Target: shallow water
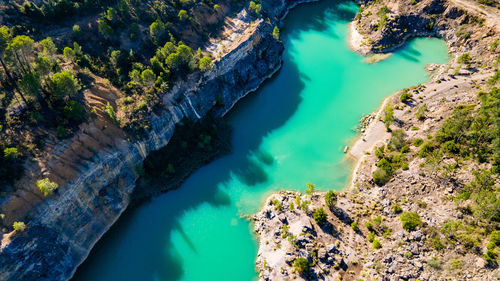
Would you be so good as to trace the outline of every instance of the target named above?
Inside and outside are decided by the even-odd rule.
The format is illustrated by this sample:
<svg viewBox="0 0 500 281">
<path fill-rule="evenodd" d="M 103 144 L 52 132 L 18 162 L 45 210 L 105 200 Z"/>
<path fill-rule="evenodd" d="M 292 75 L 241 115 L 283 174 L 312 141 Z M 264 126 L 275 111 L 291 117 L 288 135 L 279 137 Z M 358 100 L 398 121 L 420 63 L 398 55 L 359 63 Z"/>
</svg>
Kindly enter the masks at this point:
<svg viewBox="0 0 500 281">
<path fill-rule="evenodd" d="M 361 56 L 350 51 L 347 45 L 348 23 L 354 16 L 357 8 L 354 4 L 330 1 L 301 6 L 290 12 L 280 35 L 285 44 L 284 65 L 280 72 L 258 91 L 239 103 L 227 117 L 234 129 L 232 153 L 198 170 L 177 190 L 166 193 L 137 208 L 126 212 L 97 245 L 75 276 L 75 280 L 254 280 L 257 276 L 254 266 L 257 250 L 257 242 L 252 232 L 250 223 L 240 216 L 255 213 L 269 193 L 282 189 L 304 190 L 307 182 L 313 182 L 318 190 L 341 189 L 346 186 L 353 163 L 344 156 L 343 149 L 357 134 L 353 129 L 363 115 L 376 110 L 383 98 L 399 89 L 426 82 L 429 78 L 423 66 L 429 63 L 445 63 L 448 59 L 445 42 L 437 39 L 416 39 L 388 59 L 376 64 L 366 64 Z"/>
</svg>

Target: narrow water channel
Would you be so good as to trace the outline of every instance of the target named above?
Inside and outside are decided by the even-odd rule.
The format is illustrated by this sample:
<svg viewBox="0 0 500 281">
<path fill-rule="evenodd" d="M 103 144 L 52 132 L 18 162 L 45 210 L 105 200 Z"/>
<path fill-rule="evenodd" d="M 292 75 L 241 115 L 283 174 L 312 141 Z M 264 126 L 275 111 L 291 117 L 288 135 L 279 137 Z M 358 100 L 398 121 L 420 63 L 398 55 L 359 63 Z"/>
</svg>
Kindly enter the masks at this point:
<svg viewBox="0 0 500 281">
<path fill-rule="evenodd" d="M 353 163 L 345 158 L 342 148 L 356 137 L 354 129 L 362 115 L 376 110 L 383 98 L 399 89 L 425 82 L 429 79 L 424 67 L 429 63 L 445 63 L 448 59 L 446 44 L 442 40 L 426 38 L 414 40 L 387 60 L 374 64 L 367 64 L 361 56 L 348 49 L 348 23 L 354 16 L 358 8 L 354 3 L 330 1 L 298 6 L 290 13 L 280 34 L 285 44 L 284 65 L 280 72 L 258 91 L 241 101 L 227 117 L 233 129 L 233 152 L 196 171 L 179 189 L 162 195 L 139 207 L 127 212 L 96 246 L 87 260 L 76 273 L 75 280 L 186 280 L 190 281 L 207 280 L 253 280 L 257 277 L 254 267 L 258 244 L 252 232 L 252 225 L 240 216 L 255 213 L 269 193 L 283 189 L 304 190 L 307 182 L 315 183 L 318 190 L 341 189 L 346 186 Z"/>
</svg>

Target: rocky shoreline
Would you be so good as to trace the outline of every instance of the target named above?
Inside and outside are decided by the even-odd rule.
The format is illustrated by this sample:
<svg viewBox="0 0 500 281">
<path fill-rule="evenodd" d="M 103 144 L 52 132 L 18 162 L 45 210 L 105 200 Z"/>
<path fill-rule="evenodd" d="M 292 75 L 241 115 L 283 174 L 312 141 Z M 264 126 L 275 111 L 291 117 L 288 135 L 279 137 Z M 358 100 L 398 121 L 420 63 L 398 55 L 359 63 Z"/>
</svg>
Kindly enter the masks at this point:
<svg viewBox="0 0 500 281">
<path fill-rule="evenodd" d="M 419 157 L 418 139 L 432 137 L 458 106 L 465 104 L 478 104 L 478 93 L 493 88 L 487 81 L 493 76 L 500 51 L 489 47 L 498 38 L 499 26 L 486 24 L 496 19 L 480 20 L 482 16 L 453 1 L 421 1 L 412 4 L 399 0 L 395 1 L 364 2 L 359 14 L 352 23 L 349 44 L 354 50 L 363 54 L 388 52 L 401 46 L 407 39 L 422 35 L 442 37 L 448 44 L 452 60 L 446 65 L 430 65 L 431 79 L 429 83 L 400 91 L 384 100 L 379 111 L 364 118 L 360 136 L 349 149 L 349 156 L 357 160 L 353 170 L 351 183 L 344 191 L 336 193 L 338 198 L 334 207 L 326 206 L 325 193 L 301 193 L 285 191 L 271 195 L 262 208 L 253 218 L 255 222 L 254 229 L 259 238 L 259 248 L 256 265 L 260 280 L 495 280 L 500 274 L 498 267 L 483 255 L 489 247 L 484 233 L 472 238 L 460 232 L 464 240 L 443 236 L 444 231 L 468 215 L 449 198 L 457 196 L 462 187 L 474 180 L 473 171 L 490 167 L 469 161 L 456 171 L 451 183 L 444 181 L 436 163 Z M 387 131 L 383 119 L 388 105 L 393 106 L 395 122 L 389 129 L 401 131 L 409 147 L 406 156 L 407 166 L 383 185 L 374 184 L 373 175 L 380 158 L 375 148 L 391 144 L 393 134 Z M 412 229 L 403 228 L 401 213 L 418 213 L 421 224 Z M 316 212 L 320 209 L 325 210 L 326 222 L 318 223 Z M 384 28 L 374 28 L 380 21 L 382 9 L 387 16 Z M 399 97 L 404 93 L 410 96 L 409 101 L 404 101 Z M 467 239 L 474 239 L 472 251 Z M 420 116 L 419 108 L 424 108 L 425 116 Z M 497 176 L 493 183 L 497 187 L 500 183 Z M 467 63 L 463 63 L 463 56 L 471 58 Z M 449 164 L 450 159 L 444 158 L 444 164 Z M 466 36 L 458 31 L 467 31 Z M 445 241 L 456 241 L 452 245 Z"/>
<path fill-rule="evenodd" d="M 22 220 L 26 222 L 26 230 L 20 233 L 13 231 L 3 235 L 0 250 L 2 265 L 0 272 L 3 280 L 66 280 L 71 278 L 79 264 L 83 262 L 95 244 L 109 228 L 113 225 L 130 203 L 138 176 L 137 168 L 151 151 L 155 151 L 167 145 L 172 136 L 176 124 L 185 118 L 197 120 L 208 114 L 216 118 L 224 116 L 241 98 L 257 89 L 261 83 L 272 76 L 281 67 L 283 44 L 272 36 L 273 27 L 277 25 L 291 7 L 303 2 L 299 1 L 272 1 L 262 3 L 270 18 L 269 22 L 252 20 L 245 10 L 237 16 L 254 24 L 248 24 L 248 30 L 239 31 L 232 39 L 234 43 L 215 63 L 211 71 L 202 75 L 193 75 L 186 80 L 177 84 L 163 96 L 163 102 L 166 109 L 149 117 L 150 129 L 140 141 L 132 141 L 122 138 L 107 140 L 112 142 L 104 149 L 96 152 L 93 157 L 77 167 L 77 174 L 60 187 L 54 195 L 32 206 L 26 207 L 26 198 L 40 196 L 33 183 L 24 186 L 18 193 L 11 195 L 0 203 L 1 210 L 5 214 L 4 225 L 12 225 L 13 221 Z M 72 149 L 72 143 L 81 142 L 82 138 L 100 141 L 103 137 L 99 129 L 91 124 L 89 128 L 56 149 L 54 157 L 47 161 L 58 162 L 59 156 Z M 49 175 L 55 172 L 49 168 L 41 171 L 36 169 L 27 177 L 35 179 L 40 172 Z"/>
</svg>

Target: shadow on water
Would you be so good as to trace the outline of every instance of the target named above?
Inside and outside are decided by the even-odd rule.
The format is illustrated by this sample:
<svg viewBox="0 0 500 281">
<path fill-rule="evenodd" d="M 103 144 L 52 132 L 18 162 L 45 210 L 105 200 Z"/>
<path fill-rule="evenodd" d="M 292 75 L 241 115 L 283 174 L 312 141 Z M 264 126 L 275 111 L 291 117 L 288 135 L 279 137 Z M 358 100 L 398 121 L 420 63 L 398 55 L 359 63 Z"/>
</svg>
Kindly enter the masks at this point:
<svg viewBox="0 0 500 281">
<path fill-rule="evenodd" d="M 77 271 L 73 280 L 177 280 L 182 277 L 184 270 L 178 253 L 173 252 L 172 237 L 173 230 L 177 230 L 194 253 L 198 252 L 189 235 L 182 228 L 180 221 L 183 214 L 205 203 L 215 206 L 227 206 L 231 204 L 230 196 L 218 188 L 219 184 L 228 182 L 233 174 L 244 183 L 250 186 L 266 181 L 268 177 L 261 165 L 273 165 L 273 157 L 266 152 L 257 150 L 263 139 L 273 130 L 282 126 L 295 112 L 301 101 L 300 94 L 304 87 L 303 80 L 308 78 L 301 75 L 290 55 L 284 52 L 284 64 L 279 74 L 265 82 L 259 91 L 250 95 L 239 102 L 226 118 L 234 128 L 232 137 L 233 149 L 230 155 L 218 159 L 193 173 L 180 188 L 152 199 L 156 204 L 147 203 L 132 209 L 126 210 L 120 219 L 104 236 L 92 250 L 88 259 Z M 287 47 L 289 40 L 298 36 L 300 31 L 313 29 L 320 31 L 330 27 L 324 22 L 333 18 L 348 21 L 354 17 L 354 11 L 347 9 L 342 4 L 349 1 L 330 2 L 324 1 L 301 8 L 300 14 L 292 12 L 287 19 L 282 37 Z M 151 214 L 144 217 L 144 213 Z M 115 267 L 109 269 L 107 265 Z M 108 261 L 117 258 L 114 262 Z"/>
</svg>

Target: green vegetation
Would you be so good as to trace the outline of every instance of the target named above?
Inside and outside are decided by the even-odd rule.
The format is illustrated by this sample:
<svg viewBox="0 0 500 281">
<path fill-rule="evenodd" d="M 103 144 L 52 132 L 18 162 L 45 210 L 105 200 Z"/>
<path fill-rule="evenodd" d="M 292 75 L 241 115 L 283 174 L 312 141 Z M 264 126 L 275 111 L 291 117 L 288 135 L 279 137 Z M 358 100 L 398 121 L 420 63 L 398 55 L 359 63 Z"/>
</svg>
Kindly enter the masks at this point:
<svg viewBox="0 0 500 281">
<path fill-rule="evenodd" d="M 326 193 L 325 198 L 325 203 L 330 210 L 332 210 L 335 208 L 338 198 L 336 191 L 330 190 Z"/>
<path fill-rule="evenodd" d="M 315 185 L 309 182 L 308 181 L 306 188 L 305 193 L 309 195 L 312 195 L 315 191 Z"/>
<path fill-rule="evenodd" d="M 357 222 L 355 221 L 351 223 L 351 228 L 355 231 L 359 231 L 359 227 Z"/>
<path fill-rule="evenodd" d="M 418 226 L 421 226 L 422 222 L 418 213 L 412 212 L 403 212 L 400 217 L 400 219 L 402 223 L 403 228 L 406 230 L 411 231 L 415 230 Z"/>
<path fill-rule="evenodd" d="M 47 196 L 51 194 L 59 187 L 57 183 L 53 182 L 52 182 L 47 178 L 36 181 L 36 184 L 39 189 L 44 195 L 45 196 Z"/>
<path fill-rule="evenodd" d="M 391 12 L 390 11 L 389 9 L 385 4 L 382 8 L 381 7 L 377 13 L 377 14 L 379 17 L 379 21 L 377 27 L 377 29 L 381 29 L 384 28 L 388 20 L 387 13 Z"/>
<path fill-rule="evenodd" d="M 469 54 L 468 52 L 463 54 L 457 59 L 458 63 L 463 63 L 467 64 L 471 62 L 472 60 L 471 55 L 470 57 L 470 52 Z"/>
<path fill-rule="evenodd" d="M 384 109 L 384 113 L 385 113 L 383 121 L 387 131 L 389 132 L 390 130 L 390 125 L 396 120 L 394 116 L 394 110 L 391 104 L 389 102 Z"/>
<path fill-rule="evenodd" d="M 427 108 L 426 104 L 423 104 L 423 105 L 419 107 L 416 113 L 416 115 L 417 119 L 421 121 L 425 119 L 426 118 L 425 114 L 427 110 Z"/>
<path fill-rule="evenodd" d="M 273 37 L 277 40 L 279 40 L 280 36 L 280 32 L 279 28 L 275 26 L 273 30 L 273 34 L 272 32 Z"/>
<path fill-rule="evenodd" d="M 310 268 L 310 266 L 309 262 L 306 258 L 302 257 L 297 257 L 293 262 L 293 266 L 296 272 L 302 275 L 308 272 Z"/>
<path fill-rule="evenodd" d="M 322 208 L 318 208 L 320 209 L 316 209 L 313 213 L 313 217 L 316 223 L 321 226 L 325 224 L 327 221 L 327 215 L 326 211 Z"/>
<path fill-rule="evenodd" d="M 376 249 L 380 249 L 382 246 L 381 242 L 377 239 L 375 239 L 374 241 L 373 239 L 372 246 L 372 247 Z"/>
<path fill-rule="evenodd" d="M 210 70 L 213 66 L 211 54 L 203 52 L 199 48 L 205 46 L 208 39 L 217 36 L 224 23 L 225 17 L 244 7 L 249 2 L 238 0 L 215 4 L 211 0 L 174 2 L 163 0 L 148 0 L 144 1 L 128 0 L 49 0 L 45 1 L 7 1 L 2 4 L 2 17 L 4 26 L 0 26 L 0 67 L 2 71 L 0 78 L 0 149 L 17 148 L 17 158 L 0 156 L 0 191 L 6 191 L 23 173 L 22 164 L 25 160 L 34 158 L 45 145 L 47 136 L 55 135 L 59 138 L 71 137 L 89 117 L 102 116 L 82 92 L 97 84 L 117 88 L 119 92 L 118 100 L 109 100 L 117 112 L 111 112 L 109 106 L 103 109 L 116 124 L 124 128 L 131 138 L 141 138 L 143 133 L 149 126 L 147 116 L 161 107 L 161 95 L 167 93 L 171 86 L 193 72 Z M 260 15 L 261 6 L 259 1 L 251 5 L 255 13 Z M 105 105 L 109 96 L 97 96 L 98 101 L 103 97 Z M 207 22 L 209 16 L 214 18 Z"/>
<path fill-rule="evenodd" d="M 25 230 L 26 226 L 24 222 L 20 221 L 17 221 L 13 223 L 13 229 L 17 232 L 21 232 Z"/>
<path fill-rule="evenodd" d="M 274 209 L 277 210 L 281 211 L 282 207 L 281 203 L 278 199 L 274 199 L 271 201 L 274 206 Z"/>
<path fill-rule="evenodd" d="M 404 103 L 406 103 L 412 98 L 412 94 L 410 93 L 408 89 L 406 89 L 401 93 L 400 97 L 400 101 Z"/>
<path fill-rule="evenodd" d="M 387 183 L 391 178 L 394 173 L 406 163 L 406 157 L 403 152 L 408 152 L 409 148 L 405 141 L 403 132 L 401 130 L 397 130 L 392 132 L 391 143 L 387 147 L 383 146 L 378 147 L 375 151 L 376 156 L 379 160 L 377 164 L 377 169 L 373 173 L 373 179 L 376 184 L 381 186 Z"/>
</svg>

